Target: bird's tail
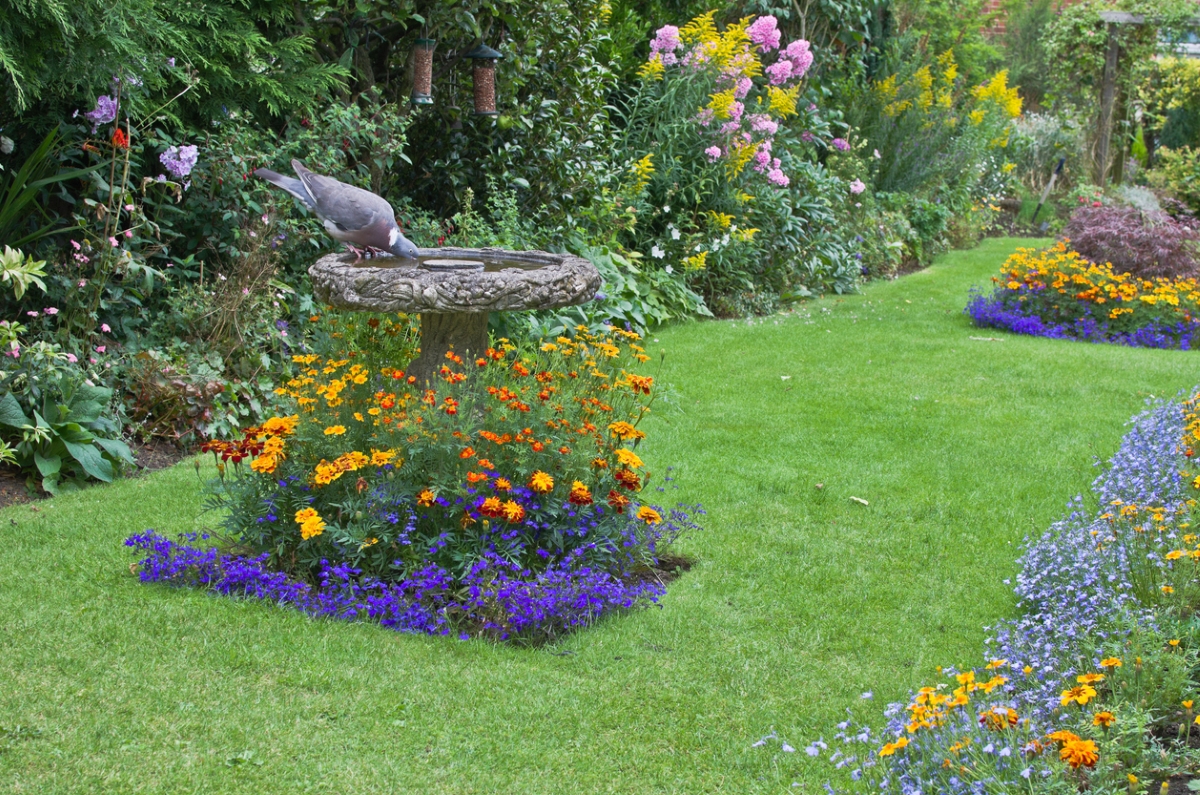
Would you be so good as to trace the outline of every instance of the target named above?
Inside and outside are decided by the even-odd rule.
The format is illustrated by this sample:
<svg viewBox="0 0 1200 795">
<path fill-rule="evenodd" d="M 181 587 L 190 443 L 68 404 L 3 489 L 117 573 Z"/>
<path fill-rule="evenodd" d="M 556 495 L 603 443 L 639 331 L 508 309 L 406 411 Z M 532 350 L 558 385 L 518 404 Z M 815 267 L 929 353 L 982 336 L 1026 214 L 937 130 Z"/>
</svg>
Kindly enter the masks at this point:
<svg viewBox="0 0 1200 795">
<path fill-rule="evenodd" d="M 286 176 L 265 168 L 260 168 L 253 172 L 255 176 L 265 180 L 286 191 L 301 201 L 310 209 L 315 209 L 315 202 L 302 182 L 298 179 Z"/>
</svg>

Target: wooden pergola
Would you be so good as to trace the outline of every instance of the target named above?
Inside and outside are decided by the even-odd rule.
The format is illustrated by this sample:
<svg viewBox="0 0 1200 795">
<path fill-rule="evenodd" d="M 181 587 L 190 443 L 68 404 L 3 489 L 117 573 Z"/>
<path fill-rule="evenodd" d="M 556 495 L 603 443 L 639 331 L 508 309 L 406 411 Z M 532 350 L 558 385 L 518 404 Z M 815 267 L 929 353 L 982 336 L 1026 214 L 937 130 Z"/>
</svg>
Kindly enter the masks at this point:
<svg viewBox="0 0 1200 795">
<path fill-rule="evenodd" d="M 1107 28 L 1107 46 L 1101 88 L 1100 112 L 1098 122 L 1095 173 L 1096 184 L 1102 187 L 1108 182 L 1110 167 L 1110 153 L 1117 89 L 1117 77 L 1121 51 L 1120 42 L 1117 32 L 1120 26 L 1146 24 L 1148 18 L 1144 15 L 1113 11 L 1099 13 Z M 1119 182 L 1123 175 L 1124 161 L 1122 148 L 1112 170 L 1114 179 Z M 1189 21 L 1193 26 L 1200 27 L 1200 17 L 1194 17 Z"/>
</svg>

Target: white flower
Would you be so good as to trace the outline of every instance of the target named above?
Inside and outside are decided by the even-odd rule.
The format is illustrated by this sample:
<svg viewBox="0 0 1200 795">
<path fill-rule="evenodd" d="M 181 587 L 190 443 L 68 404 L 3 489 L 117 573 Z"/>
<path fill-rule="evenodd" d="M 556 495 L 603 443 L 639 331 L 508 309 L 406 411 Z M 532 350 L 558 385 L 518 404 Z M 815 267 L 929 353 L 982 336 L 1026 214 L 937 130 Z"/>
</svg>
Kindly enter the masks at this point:
<svg viewBox="0 0 1200 795">
<path fill-rule="evenodd" d="M 664 213 L 668 213 L 672 210 L 671 209 L 669 205 L 667 205 L 662 208 Z"/>
<path fill-rule="evenodd" d="M 6 136 L 0 136 L 0 153 L 7 155 L 13 151 L 15 146 L 14 140 Z"/>
<path fill-rule="evenodd" d="M 667 253 L 656 245 L 654 245 L 651 250 L 651 254 L 654 258 L 659 259 L 663 259 Z"/>
<path fill-rule="evenodd" d="M 673 273 L 673 268 L 671 265 L 667 265 L 664 269 L 665 272 L 669 274 Z"/>
<path fill-rule="evenodd" d="M 681 234 L 679 230 L 673 226 L 669 227 L 671 234 L 672 240 L 680 240 Z"/>
</svg>

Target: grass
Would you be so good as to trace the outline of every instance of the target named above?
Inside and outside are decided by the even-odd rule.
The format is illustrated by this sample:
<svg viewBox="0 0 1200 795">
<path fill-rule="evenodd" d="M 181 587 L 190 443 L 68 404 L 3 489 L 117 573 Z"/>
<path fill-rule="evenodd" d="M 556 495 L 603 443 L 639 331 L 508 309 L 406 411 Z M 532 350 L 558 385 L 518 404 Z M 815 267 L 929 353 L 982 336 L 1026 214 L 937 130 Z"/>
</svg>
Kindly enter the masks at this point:
<svg viewBox="0 0 1200 795">
<path fill-rule="evenodd" d="M 950 254 L 926 271 L 764 320 L 692 324 L 661 331 L 648 347 L 668 351 L 661 379 L 674 385 L 673 406 L 657 405 L 644 455 L 658 472 L 675 463 L 681 498 L 705 503 L 707 530 L 682 544 L 699 563 L 671 587 L 661 606 L 611 620 L 547 649 L 531 650 L 396 634 L 375 627 L 314 621 L 281 609 L 138 584 L 121 539 L 150 526 L 171 534 L 205 527 L 192 464 L 42 503 L 0 510 L 0 792 L 443 793 L 742 793 L 816 791 L 830 771 L 804 754 L 750 744 L 772 731 L 798 748 L 822 734 L 828 741 L 848 706 L 859 717 L 877 717 L 882 704 L 931 679 L 934 665 L 979 663 L 986 626 L 1014 611 L 1009 578 L 1024 534 L 1042 531 L 1094 477 L 1093 462 L 1114 452 L 1126 421 L 1150 395 L 1171 395 L 1196 383 L 1195 354 L 1014 337 L 971 328 L 961 312 L 969 286 L 984 283 L 1018 241 L 992 239 L 976 250 Z"/>
</svg>

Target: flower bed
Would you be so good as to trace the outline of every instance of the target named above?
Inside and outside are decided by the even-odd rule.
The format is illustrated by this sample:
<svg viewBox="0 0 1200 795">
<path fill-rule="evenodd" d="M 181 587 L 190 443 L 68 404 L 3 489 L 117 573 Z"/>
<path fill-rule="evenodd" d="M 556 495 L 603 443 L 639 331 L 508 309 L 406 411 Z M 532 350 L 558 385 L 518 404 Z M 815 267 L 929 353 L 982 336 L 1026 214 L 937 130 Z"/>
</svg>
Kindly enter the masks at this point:
<svg viewBox="0 0 1200 795">
<path fill-rule="evenodd" d="M 126 541 L 149 554 L 141 563 L 142 580 L 192 585 L 291 604 L 311 614 L 351 618 L 370 617 L 399 630 L 544 640 L 588 622 L 607 611 L 654 601 L 663 593 L 664 548 L 693 523 L 698 508 L 667 510 L 642 498 L 651 476 L 635 448 L 645 434 L 637 426 L 653 402 L 654 379 L 635 371 L 648 360 L 636 333 L 617 329 L 601 338 L 580 329 L 523 354 L 505 340 L 470 362 L 450 352 L 435 385 L 423 390 L 401 370 L 385 367 L 373 373 L 351 355 L 293 357 L 300 369 L 280 392 L 294 401 L 298 412 L 247 430 L 239 440 L 204 445 L 216 457 L 220 479 L 213 484 L 211 507 L 229 509 L 223 521 L 226 550 L 202 548 L 195 537 L 175 543 L 149 532 Z"/>
<path fill-rule="evenodd" d="M 1092 486 L 1099 507 L 1089 511 L 1077 497 L 1069 514 L 1039 538 L 1027 541 L 1016 586 L 1020 616 L 999 624 L 987 642 L 987 665 L 967 670 L 939 669 L 943 681 L 920 689 L 908 703 L 891 703 L 882 735 L 844 722 L 830 760 L 867 790 L 904 793 L 1031 792 L 1146 792 L 1150 783 L 1187 770 L 1200 770 L 1200 758 L 1187 742 L 1200 733 L 1194 710 L 1200 654 L 1200 624 L 1193 617 L 1200 602 L 1200 537 L 1191 531 L 1200 479 L 1192 461 L 1200 435 L 1200 391 L 1184 402 L 1159 402 L 1135 419 L 1110 467 Z M 827 747 L 821 739 L 808 749 L 815 756 Z"/>
<path fill-rule="evenodd" d="M 1144 279 L 1113 271 L 1112 265 L 1091 263 L 1061 241 L 1047 250 L 1019 249 L 1002 265 L 1000 277 L 993 277 L 996 286 L 990 297 L 974 292 L 965 310 L 977 326 L 1003 329 L 1021 334 L 1121 344 L 1142 347 L 1191 349 L 1200 320 L 1200 286 L 1195 279 Z"/>
</svg>

